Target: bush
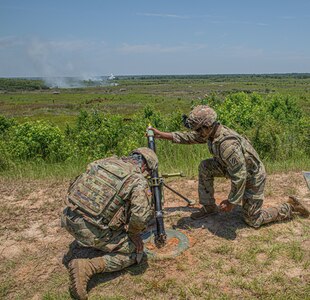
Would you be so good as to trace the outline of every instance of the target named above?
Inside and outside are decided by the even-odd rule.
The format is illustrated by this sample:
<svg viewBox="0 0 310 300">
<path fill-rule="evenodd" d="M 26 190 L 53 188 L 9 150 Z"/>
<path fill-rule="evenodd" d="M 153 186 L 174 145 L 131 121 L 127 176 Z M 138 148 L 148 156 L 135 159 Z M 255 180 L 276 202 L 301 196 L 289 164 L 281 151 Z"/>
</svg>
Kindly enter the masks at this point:
<svg viewBox="0 0 310 300">
<path fill-rule="evenodd" d="M 309 153 L 309 122 L 309 118 L 303 115 L 294 98 L 288 96 L 274 95 L 265 99 L 261 96 L 257 94 L 236 93 L 229 96 L 223 101 L 214 100 L 214 97 L 203 100 L 211 106 L 217 111 L 219 120 L 225 125 L 236 130 L 239 133 L 247 135 L 262 158 L 268 158 L 274 160 L 286 159 L 298 155 L 305 153 Z"/>
<path fill-rule="evenodd" d="M 10 129 L 8 140 L 8 148 L 10 151 L 12 157 L 16 159 L 26 160 L 41 159 L 50 162 L 55 162 L 64 161 L 70 155 L 69 151 L 70 145 L 65 140 L 64 135 L 59 128 L 51 125 L 45 122 L 38 121 L 36 122 L 27 122 L 23 124 L 14 126 Z"/>
<path fill-rule="evenodd" d="M 287 159 L 309 153 L 309 118 L 305 116 L 296 104 L 293 98 L 276 95 L 266 99 L 256 94 L 235 93 L 229 96 L 223 101 L 213 97 L 204 99 L 203 103 L 207 103 L 217 111 L 220 122 L 242 134 L 247 135 L 262 158 L 277 160 Z M 124 121 L 120 115 L 104 115 L 94 111 L 93 113 L 81 112 L 75 127 L 68 130 L 71 141 L 75 144 L 81 155 L 85 155 L 90 159 L 94 159 L 112 154 L 125 155 L 136 147 L 145 146 L 146 142 L 144 135 L 145 129 L 149 124 L 163 131 L 171 131 L 184 130 L 181 120 L 181 112 L 177 112 L 164 116 L 150 106 L 146 106 L 143 111 L 133 116 L 130 120 Z"/>
<path fill-rule="evenodd" d="M 0 90 L 10 91 L 25 90 L 31 91 L 32 90 L 48 89 L 48 88 L 43 81 L 43 80 L 34 79 L 14 78 L 0 78 Z"/>
<path fill-rule="evenodd" d="M 2 140 L 0 140 L 0 171 L 3 171 L 8 169 L 13 165 L 13 161 L 12 163 L 9 152 L 7 147 L 6 146 L 5 142 Z"/>
<path fill-rule="evenodd" d="M 0 135 L 4 133 L 11 127 L 16 124 L 15 120 L 14 119 L 6 118 L 5 116 L 1 115 L 0 116 Z"/>
<path fill-rule="evenodd" d="M 96 111 L 89 113 L 85 111 L 82 111 L 78 118 L 76 127 L 68 128 L 66 132 L 68 137 L 79 153 L 78 155 L 86 156 L 90 159 L 97 159 L 105 155 L 108 155 L 113 153 L 118 154 L 119 143 L 124 139 L 129 139 L 124 133 L 122 116 L 116 115 L 106 115 L 100 114 Z"/>
<path fill-rule="evenodd" d="M 122 116 L 118 115 L 105 115 L 95 111 L 90 112 L 82 111 L 79 116 L 75 127 L 67 127 L 66 132 L 68 138 L 79 152 L 79 155 L 85 156 L 89 159 L 95 159 L 114 154 L 119 155 L 119 156 L 128 154 L 133 149 L 145 145 L 146 141 L 144 133 L 148 124 L 158 127 L 162 127 L 165 122 L 164 118 L 159 113 L 154 111 L 152 107 L 147 106 L 144 111 L 134 116 L 129 120 L 124 120 Z"/>
<path fill-rule="evenodd" d="M 4 170 L 9 168 L 18 161 L 29 160 L 35 160 L 53 163 L 67 161 L 90 161 L 115 154 L 119 156 L 126 155 L 132 150 L 138 147 L 146 146 L 145 130 L 149 124 L 163 131 L 172 131 L 187 130 L 182 126 L 181 113 L 177 111 L 164 116 L 151 106 L 146 106 L 144 110 L 131 117 L 130 119 L 117 115 L 104 114 L 97 111 L 87 112 L 82 110 L 75 125 L 67 127 L 63 134 L 60 129 L 45 122 L 29 122 L 18 125 L 12 120 L 0 116 L 0 131 L 2 138 L 0 145 L 0 169 Z M 310 154 L 310 118 L 304 115 L 291 97 L 276 95 L 265 98 L 255 94 L 236 93 L 221 99 L 212 96 L 203 100 L 217 111 L 219 121 L 240 133 L 248 136 L 254 147 L 262 158 L 277 161 L 299 159 Z M 200 159 L 206 158 L 208 154 L 207 148 L 199 145 L 188 148 L 158 140 L 157 147 L 161 165 L 167 167 L 171 170 L 177 170 L 180 165 L 192 174 L 194 174 Z"/>
</svg>

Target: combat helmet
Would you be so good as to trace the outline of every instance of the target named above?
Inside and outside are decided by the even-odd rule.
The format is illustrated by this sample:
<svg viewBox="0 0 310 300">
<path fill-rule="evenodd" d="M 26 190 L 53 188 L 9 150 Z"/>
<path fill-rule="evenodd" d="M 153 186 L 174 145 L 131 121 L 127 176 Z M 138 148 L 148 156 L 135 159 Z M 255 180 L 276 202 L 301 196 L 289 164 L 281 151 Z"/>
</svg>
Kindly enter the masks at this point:
<svg viewBox="0 0 310 300">
<path fill-rule="evenodd" d="M 130 155 L 135 154 L 141 154 L 145 160 L 149 169 L 154 170 L 158 167 L 158 158 L 155 152 L 149 148 L 145 147 L 141 147 L 132 151 Z"/>
<path fill-rule="evenodd" d="M 202 126 L 209 127 L 213 125 L 217 118 L 217 114 L 213 109 L 206 105 L 198 105 L 190 112 L 189 116 L 186 121 L 188 125 L 192 130 L 196 130 L 202 127 Z"/>
</svg>

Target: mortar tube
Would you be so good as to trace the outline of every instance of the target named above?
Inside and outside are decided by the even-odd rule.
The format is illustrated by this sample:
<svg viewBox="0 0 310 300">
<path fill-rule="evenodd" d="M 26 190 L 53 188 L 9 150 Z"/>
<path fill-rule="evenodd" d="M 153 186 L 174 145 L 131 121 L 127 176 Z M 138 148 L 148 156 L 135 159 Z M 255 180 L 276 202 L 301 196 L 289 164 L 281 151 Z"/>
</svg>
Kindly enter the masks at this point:
<svg viewBox="0 0 310 300">
<path fill-rule="evenodd" d="M 158 169 L 155 170 L 154 169 L 151 176 L 152 180 L 152 194 L 155 204 L 155 214 L 156 224 L 155 243 L 157 247 L 163 247 L 166 242 L 166 236 L 163 219 L 163 212 L 161 203 L 162 197 L 161 190 L 159 184 L 159 182 Z M 154 136 L 154 132 L 148 128 L 147 130 L 148 146 L 148 147 L 156 153 L 156 150 Z"/>
</svg>

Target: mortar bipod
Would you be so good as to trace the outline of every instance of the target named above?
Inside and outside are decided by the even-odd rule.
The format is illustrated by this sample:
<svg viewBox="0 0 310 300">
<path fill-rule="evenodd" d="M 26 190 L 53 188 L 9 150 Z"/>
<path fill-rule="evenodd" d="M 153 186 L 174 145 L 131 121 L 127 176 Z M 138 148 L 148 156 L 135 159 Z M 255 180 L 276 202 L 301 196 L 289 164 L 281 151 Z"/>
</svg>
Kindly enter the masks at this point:
<svg viewBox="0 0 310 300">
<path fill-rule="evenodd" d="M 176 176 L 185 177 L 185 175 L 181 172 L 176 173 L 162 174 L 160 178 L 160 184 L 164 186 L 177 195 L 185 201 L 187 202 L 188 206 L 194 205 L 197 202 L 194 200 L 189 199 L 172 188 L 165 183 L 163 178 L 175 177 Z"/>
</svg>

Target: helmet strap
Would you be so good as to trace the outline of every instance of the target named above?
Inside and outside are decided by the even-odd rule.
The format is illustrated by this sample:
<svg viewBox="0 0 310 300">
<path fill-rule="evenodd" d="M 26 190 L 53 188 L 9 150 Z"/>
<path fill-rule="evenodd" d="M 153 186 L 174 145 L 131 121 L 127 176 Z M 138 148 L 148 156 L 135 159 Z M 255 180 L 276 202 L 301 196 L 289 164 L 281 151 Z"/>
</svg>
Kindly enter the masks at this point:
<svg viewBox="0 0 310 300">
<path fill-rule="evenodd" d="M 134 154 L 130 155 L 130 158 L 135 161 L 135 163 L 139 166 L 140 170 L 145 162 L 145 159 L 144 158 L 141 154 L 137 153 L 132 153 Z"/>
<path fill-rule="evenodd" d="M 188 121 L 188 116 L 184 114 L 182 116 L 182 122 L 184 126 L 188 129 L 191 129 L 191 126 L 189 122 Z"/>
<path fill-rule="evenodd" d="M 212 128 L 209 136 L 208 139 L 213 140 L 215 134 L 220 124 L 218 123 L 220 122 L 215 121 L 217 122 L 215 122 L 211 125 L 211 129 Z"/>
</svg>

